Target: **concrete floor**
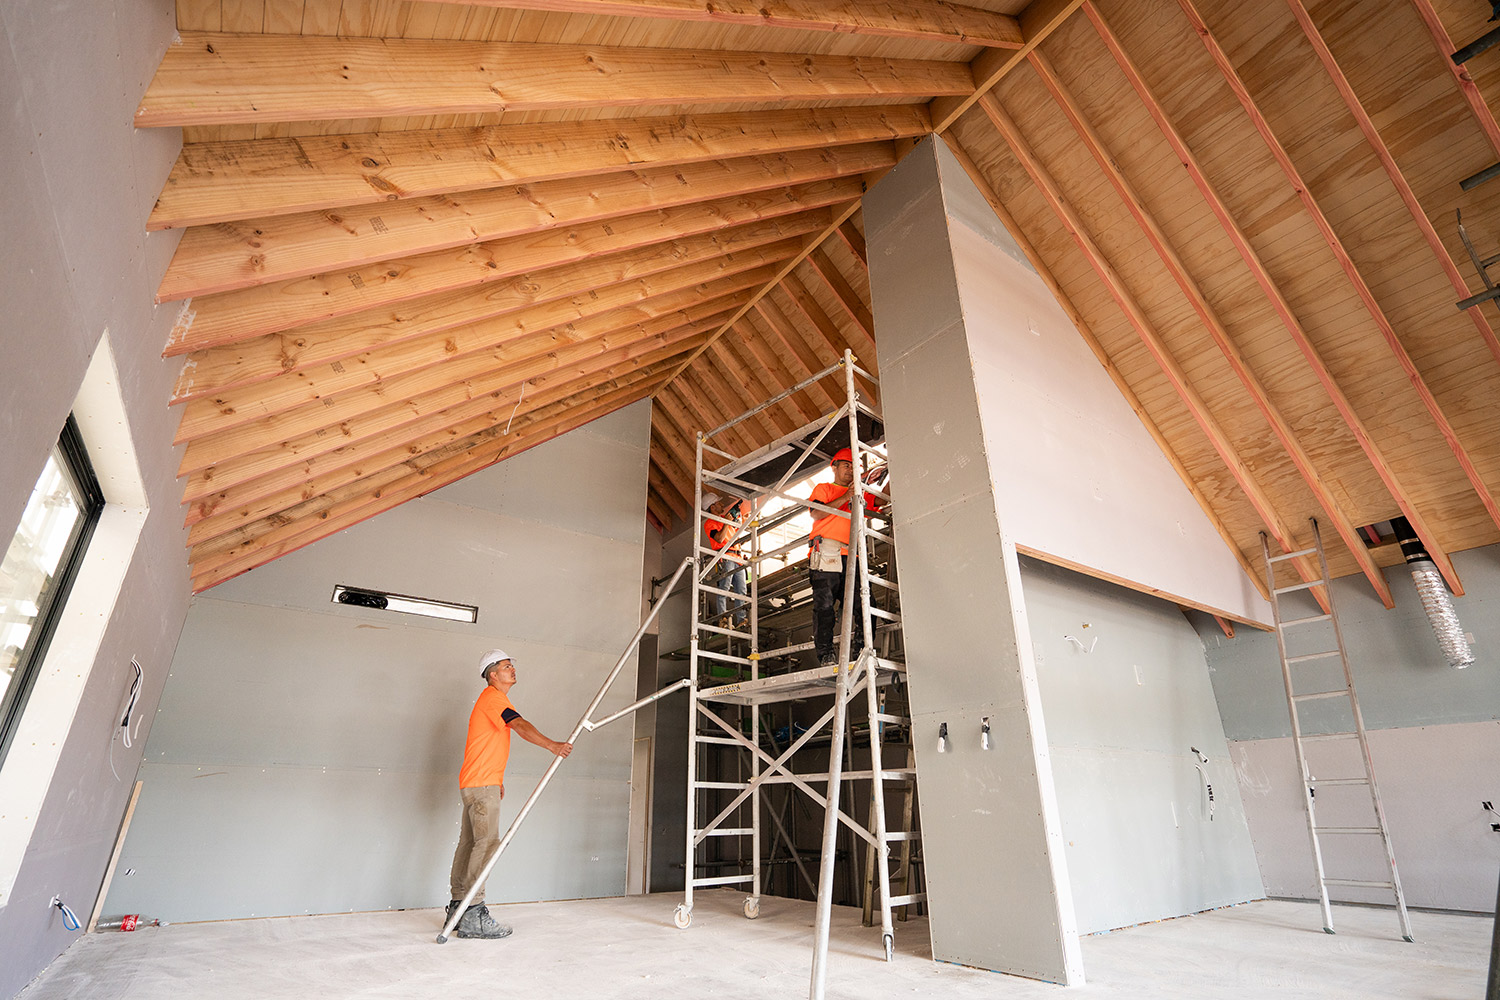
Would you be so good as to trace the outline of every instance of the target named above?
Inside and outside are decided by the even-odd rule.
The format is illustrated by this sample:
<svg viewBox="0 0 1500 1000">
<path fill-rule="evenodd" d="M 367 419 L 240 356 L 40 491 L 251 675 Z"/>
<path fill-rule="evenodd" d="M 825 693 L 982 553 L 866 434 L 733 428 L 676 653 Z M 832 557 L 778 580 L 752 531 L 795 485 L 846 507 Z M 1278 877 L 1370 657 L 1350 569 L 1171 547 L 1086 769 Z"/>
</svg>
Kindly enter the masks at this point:
<svg viewBox="0 0 1500 1000">
<path fill-rule="evenodd" d="M 496 906 L 496 915 L 517 929 L 508 940 L 433 942 L 441 912 L 429 910 L 186 924 L 129 933 L 101 932 L 82 938 L 21 994 L 22 1000 L 160 998 L 448 998 L 493 994 L 554 1000 L 686 997 L 795 998 L 807 995 L 813 905 L 765 897 L 759 919 L 749 923 L 740 913 L 742 894 L 723 891 L 700 894 L 691 929 L 680 931 L 671 926 L 675 895 Z M 835 906 L 828 997 L 864 1000 L 893 997 L 1136 998 L 1277 998 L 1451 1000 L 1483 996 L 1492 923 L 1488 917 L 1413 913 L 1417 944 L 1402 943 L 1391 911 L 1352 907 L 1336 908 L 1337 936 L 1324 935 L 1313 904 L 1265 901 L 1084 938 L 1083 953 L 1089 985 L 1066 993 L 1056 986 L 931 961 L 925 920 L 898 924 L 896 962 L 879 961 L 879 931 L 859 927 L 859 911 Z"/>
</svg>

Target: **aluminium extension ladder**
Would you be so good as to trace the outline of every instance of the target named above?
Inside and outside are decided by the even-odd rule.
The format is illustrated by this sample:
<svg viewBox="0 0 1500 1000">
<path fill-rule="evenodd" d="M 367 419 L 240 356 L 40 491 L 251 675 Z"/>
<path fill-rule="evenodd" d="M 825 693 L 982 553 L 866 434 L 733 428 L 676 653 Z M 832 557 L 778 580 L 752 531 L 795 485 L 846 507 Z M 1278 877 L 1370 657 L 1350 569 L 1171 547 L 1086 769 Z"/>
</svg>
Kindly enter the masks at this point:
<svg viewBox="0 0 1500 1000">
<path fill-rule="evenodd" d="M 1260 533 L 1283 679 L 1289 707 L 1292 737 L 1301 776 L 1325 932 L 1334 934 L 1328 888 L 1333 886 L 1391 890 L 1404 940 L 1413 941 L 1412 932 L 1362 717 L 1334 600 L 1326 557 L 1316 517 L 1310 519 L 1314 546 L 1272 557 L 1265 532 Z M 1380 838 L 1388 868 L 1389 880 L 1369 880 L 1327 877 L 1320 840 L 1323 836 L 1350 837 L 1370 836 Z M 1373 811 L 1373 825 L 1353 826 L 1319 825 L 1315 801 L 1317 789 L 1336 786 L 1366 786 Z M 1306 744 L 1352 740 L 1358 741 L 1364 775 L 1317 778 L 1308 763 Z M 1298 707 L 1309 701 L 1346 699 L 1352 718 L 1352 729 L 1304 736 Z M 1342 666 L 1343 685 L 1327 690 L 1300 692 L 1294 688 L 1293 667 L 1337 657 Z M 1324 622 L 1332 623 L 1333 648 L 1288 656 L 1288 635 L 1291 630 Z M 1289 619 L 1283 617 L 1280 598 L 1284 593 L 1321 588 L 1324 613 Z M 1305 562 L 1297 564 L 1303 582 L 1278 588 L 1275 579 L 1276 563 L 1303 559 L 1315 553 L 1317 557 L 1317 575 L 1307 571 Z"/>
</svg>

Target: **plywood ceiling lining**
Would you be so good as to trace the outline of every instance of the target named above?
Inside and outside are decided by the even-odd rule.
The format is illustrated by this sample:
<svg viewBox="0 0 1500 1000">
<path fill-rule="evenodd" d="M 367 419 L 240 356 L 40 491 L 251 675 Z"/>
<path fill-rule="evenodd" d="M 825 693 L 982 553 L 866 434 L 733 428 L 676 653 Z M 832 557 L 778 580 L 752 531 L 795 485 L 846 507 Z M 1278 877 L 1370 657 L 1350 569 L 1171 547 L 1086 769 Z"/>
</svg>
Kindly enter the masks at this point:
<svg viewBox="0 0 1500 1000">
<path fill-rule="evenodd" d="M 1243 564 L 1257 577 L 1260 532 L 1303 546 L 1311 515 L 1324 524 L 1335 575 L 1364 574 L 1378 600 L 1391 601 L 1380 569 L 1400 559 L 1391 545 L 1367 550 L 1358 527 L 1405 513 L 1459 590 L 1450 553 L 1500 540 L 1500 431 L 1494 418 L 1500 363 L 1494 304 L 1461 313 L 1452 304 L 1480 284 L 1452 225 L 1459 208 L 1484 255 L 1500 250 L 1500 181 L 1461 193 L 1456 181 L 1500 159 L 1500 130 L 1483 96 L 1500 88 L 1500 58 L 1482 56 L 1456 75 L 1445 52 L 1485 31 L 1488 5 L 1468 0 L 1299 0 L 1250 6 L 1226 0 L 1053 0 L 863 5 L 831 0 L 706 5 L 689 0 L 554 0 L 424 3 L 401 0 L 178 0 L 180 33 L 140 106 L 139 125 L 182 128 L 186 144 L 148 224 L 186 230 L 158 294 L 186 305 L 165 352 L 185 362 L 175 390 L 194 587 L 208 587 L 640 399 L 654 397 L 646 517 L 664 529 L 691 515 L 696 434 L 794 385 L 850 349 L 878 373 L 859 197 L 920 137 L 936 127 L 992 203 Z M 834 406 L 843 384 L 830 377 L 775 404 L 728 434 L 745 451 L 765 444 Z"/>
</svg>

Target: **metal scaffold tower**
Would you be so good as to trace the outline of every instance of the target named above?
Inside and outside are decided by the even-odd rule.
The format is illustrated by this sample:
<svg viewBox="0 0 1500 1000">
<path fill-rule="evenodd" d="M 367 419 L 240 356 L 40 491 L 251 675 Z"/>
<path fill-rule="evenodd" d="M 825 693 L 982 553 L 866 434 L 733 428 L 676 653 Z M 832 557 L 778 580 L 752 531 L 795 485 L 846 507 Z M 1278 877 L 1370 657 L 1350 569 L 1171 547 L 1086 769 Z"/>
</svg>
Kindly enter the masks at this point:
<svg viewBox="0 0 1500 1000">
<path fill-rule="evenodd" d="M 810 997 L 824 994 L 839 823 L 867 845 L 867 908 L 878 908 L 885 957 L 894 952 L 893 910 L 925 901 L 925 893 L 912 891 L 920 873 L 914 803 L 916 772 L 908 745 L 898 767 L 887 766 L 882 748 L 911 729 L 904 711 L 904 671 L 889 495 L 863 481 L 864 459 L 880 456 L 861 436 L 860 417 L 881 424 L 880 412 L 857 389 L 856 377 L 879 386 L 847 350 L 840 361 L 727 423 L 697 436 L 694 549 L 700 565 L 691 583 L 693 621 L 690 645 L 685 898 L 674 914 L 677 927 L 689 926 L 697 888 L 748 885 L 744 916 L 757 918 L 763 889 L 763 819 L 768 814 L 799 868 L 803 866 L 777 812 L 762 807 L 768 788 L 788 785 L 824 811 Z M 813 646 L 763 628 L 763 611 L 780 598 L 762 592 L 763 567 L 808 544 L 809 536 L 768 542 L 769 533 L 810 507 L 817 517 L 832 514 L 850 519 L 850 538 L 836 662 L 802 670 L 793 658 Z M 748 454 L 738 455 L 720 445 L 725 431 L 832 374 L 842 374 L 846 399 L 837 409 Z M 846 511 L 789 495 L 788 485 L 840 426 L 846 426 L 855 469 Z M 721 549 L 705 545 L 705 492 L 736 498 L 748 514 Z M 783 740 L 768 731 L 761 713 L 770 706 L 832 695 L 832 705 L 805 728 L 788 724 Z M 709 840 L 750 845 L 735 874 L 698 874 L 700 854 Z M 846 750 L 852 753 L 851 702 L 865 698 L 869 740 L 869 769 L 846 769 Z M 868 824 L 859 822 L 841 803 L 845 782 L 869 782 Z M 702 780 L 699 769 L 712 753 L 717 761 L 729 750 L 738 755 L 733 780 Z M 827 734 L 827 771 L 796 770 L 796 755 Z M 747 605 L 743 623 L 705 607 L 710 596 Z M 890 829 L 885 789 L 901 789 L 901 829 Z M 720 579 L 740 566 L 748 571 L 748 595 L 736 594 Z M 867 641 L 851 663 L 853 625 Z M 768 475 L 768 467 L 778 468 L 789 451 L 796 456 L 779 476 Z M 791 504 L 773 515 L 761 512 L 777 499 Z M 890 846 L 901 844 L 894 874 Z"/>
</svg>

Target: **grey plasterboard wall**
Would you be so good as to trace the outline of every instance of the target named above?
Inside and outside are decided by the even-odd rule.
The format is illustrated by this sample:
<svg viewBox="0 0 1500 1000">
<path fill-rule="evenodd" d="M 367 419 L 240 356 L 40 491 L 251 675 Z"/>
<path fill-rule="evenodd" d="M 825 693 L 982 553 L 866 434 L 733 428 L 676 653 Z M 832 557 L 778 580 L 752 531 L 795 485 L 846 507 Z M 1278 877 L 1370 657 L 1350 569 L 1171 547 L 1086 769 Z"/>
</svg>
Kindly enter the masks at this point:
<svg viewBox="0 0 1500 1000">
<path fill-rule="evenodd" d="M 523 715 L 553 739 L 567 736 L 639 624 L 650 403 L 641 402 L 217 587 L 193 603 L 141 773 L 146 783 L 120 864 L 136 874 L 116 879 L 105 909 L 185 920 L 442 905 L 460 817 L 457 782 L 469 712 L 483 685 L 476 664 L 482 651 L 499 646 L 514 656 L 520 677 L 511 699 Z M 488 882 L 491 902 L 624 894 L 632 730 L 626 721 L 582 736 Z M 479 605 L 478 625 L 451 623 L 330 603 L 336 583 Z M 502 821 L 508 825 L 552 758 L 545 751 L 514 738 Z M 633 660 L 599 711 L 621 707 L 635 699 Z"/>
<path fill-rule="evenodd" d="M 1399 565 L 1386 571 L 1396 607 L 1386 611 L 1361 578 L 1334 580 L 1333 589 L 1362 712 L 1405 891 L 1411 905 L 1493 911 L 1495 870 L 1500 866 L 1500 838 L 1480 803 L 1500 798 L 1500 545 L 1454 553 L 1452 560 L 1467 593 L 1452 602 L 1472 640 L 1477 663 L 1461 671 L 1445 665 L 1407 571 Z M 1210 619 L 1194 616 L 1206 644 L 1215 693 L 1236 762 L 1250 827 L 1268 893 L 1314 899 L 1316 887 L 1274 634 L 1242 629 L 1228 639 Z M 1331 873 L 1354 878 L 1378 877 L 1384 864 L 1379 856 L 1343 843 L 1325 846 Z M 1348 712 L 1334 700 L 1305 703 L 1301 716 L 1307 733 L 1347 728 Z M 1328 777 L 1358 773 L 1359 762 L 1331 743 L 1310 744 L 1310 765 Z M 1336 663 L 1296 667 L 1298 691 L 1332 689 L 1341 684 Z M 1359 804 L 1336 786 L 1319 795 L 1320 823 L 1356 815 Z M 1305 626 L 1291 644 L 1291 655 L 1330 647 L 1326 626 Z M 1288 617 L 1315 613 L 1312 601 L 1297 593 L 1285 604 Z M 1388 901 L 1389 895 L 1339 887 L 1334 898 Z"/>
<path fill-rule="evenodd" d="M 649 882 L 650 892 L 681 891 L 684 886 L 687 794 L 686 779 L 688 728 L 688 707 L 686 695 L 678 693 L 656 704 L 654 726 Z M 665 603 L 658 618 L 659 638 L 654 690 L 689 676 L 689 660 L 664 657 L 687 647 L 692 623 L 690 581 L 686 573 L 673 594 L 660 594 Z M 694 523 L 690 520 L 662 542 L 661 565 L 671 572 L 692 552 Z"/>
<path fill-rule="evenodd" d="M 924 860 L 933 958 L 1063 983 L 1080 983 L 1083 974 L 1050 764 L 1014 545 L 1004 537 L 991 465 L 951 233 L 951 200 L 978 196 L 954 163 L 944 147 L 929 136 L 866 195 L 864 205 L 890 467 L 913 733 L 919 781 Z M 975 863 L 980 844 L 994 847 L 992 863 Z M 993 745 L 981 748 L 982 722 L 992 724 Z M 944 753 L 936 752 L 943 724 L 951 740 Z"/>
<path fill-rule="evenodd" d="M 63 747 L 8 904 L 0 909 L 0 996 L 10 997 L 77 938 L 47 904 L 58 893 L 86 919 L 97 893 L 130 791 L 130 782 L 188 605 L 188 580 L 173 437 L 177 416 L 164 405 L 177 370 L 159 357 L 177 309 L 153 304 L 153 294 L 178 239 L 177 233 L 145 233 L 145 221 L 181 144 L 178 130 L 134 130 L 133 113 L 175 29 L 170 0 L 105 1 L 11 0 L 0 8 L 0 172 L 6 179 L 0 250 L 0 355 L 0 436 L 7 460 L 0 464 L 0 537 L 8 541 L 82 381 L 89 359 L 107 330 L 119 368 L 119 386 L 150 509 L 113 609 L 94 609 L 109 616 L 96 660 L 78 666 L 90 675 Z M 149 669 L 140 702 L 144 727 L 132 752 L 111 741 L 134 654 Z"/>
<path fill-rule="evenodd" d="M 1030 622 L 1079 931 L 1090 933 L 1246 901 L 1264 894 L 1244 810 L 1210 682 L 1202 640 L 1175 605 L 1036 560 L 1021 559 L 1026 612 Z M 1194 746 L 1209 759 L 1202 765 L 1190 751 Z M 1206 786 L 1214 791 L 1211 811 Z"/>
</svg>

